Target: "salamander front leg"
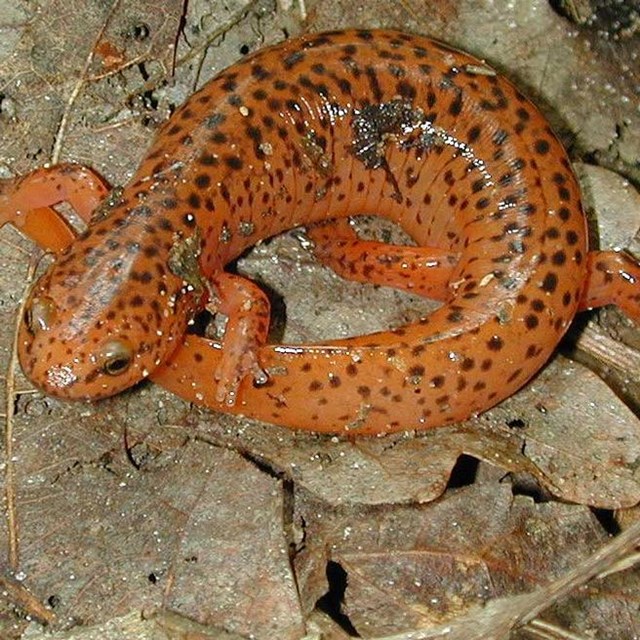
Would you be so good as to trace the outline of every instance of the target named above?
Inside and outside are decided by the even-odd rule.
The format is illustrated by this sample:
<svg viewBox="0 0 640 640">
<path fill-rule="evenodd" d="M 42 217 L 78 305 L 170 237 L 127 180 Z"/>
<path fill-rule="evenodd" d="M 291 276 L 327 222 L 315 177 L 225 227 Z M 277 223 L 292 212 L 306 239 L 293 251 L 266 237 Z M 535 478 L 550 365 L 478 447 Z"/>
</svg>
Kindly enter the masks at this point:
<svg viewBox="0 0 640 640">
<path fill-rule="evenodd" d="M 260 384 L 267 381 L 267 375 L 260 365 L 257 355 L 258 349 L 266 343 L 270 316 L 270 303 L 264 292 L 252 282 L 244 278 L 223 272 L 212 280 L 212 286 L 218 297 L 212 304 L 212 311 L 224 314 L 228 317 L 222 342 L 223 346 L 221 360 L 214 374 L 217 383 L 216 400 L 229 406 L 235 405 L 239 385 L 245 377 L 251 375 L 256 383 Z"/>
<path fill-rule="evenodd" d="M 583 310 L 610 304 L 616 305 L 637 323 L 640 323 L 640 263 L 628 253 L 611 251 L 607 252 L 595 251 L 587 253 L 587 281 L 578 309 Z"/>
<path fill-rule="evenodd" d="M 88 223 L 94 210 L 107 194 L 109 189 L 105 181 L 94 171 L 84 166 L 68 163 L 37 169 L 23 177 L 0 181 L 0 227 L 8 223 L 12 224 L 44 250 L 61 252 L 73 241 L 77 234 L 73 228 L 63 216 L 52 207 L 65 201 L 71 205 L 81 218 Z"/>
<path fill-rule="evenodd" d="M 391 287 L 404 290 L 436 300 L 445 300 L 450 292 L 448 286 L 453 270 L 458 260 L 458 255 L 442 249 L 431 247 L 420 247 L 388 244 L 381 242 L 361 240 L 345 218 L 312 226 L 308 229 L 307 234 L 314 244 L 314 253 L 320 261 L 345 279 Z"/>
</svg>

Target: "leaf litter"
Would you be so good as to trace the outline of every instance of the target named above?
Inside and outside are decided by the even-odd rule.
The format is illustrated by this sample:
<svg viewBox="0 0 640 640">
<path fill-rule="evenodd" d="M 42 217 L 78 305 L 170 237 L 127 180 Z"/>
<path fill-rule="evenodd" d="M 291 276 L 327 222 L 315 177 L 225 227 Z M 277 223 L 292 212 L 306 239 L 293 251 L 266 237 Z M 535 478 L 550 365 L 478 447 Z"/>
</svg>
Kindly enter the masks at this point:
<svg viewBox="0 0 640 640">
<path fill-rule="evenodd" d="M 97 405 L 66 405 L 33 392 L 20 373 L 4 390 L 12 459 L 3 459 L 5 499 L 13 498 L 15 520 L 2 519 L 0 540 L 7 540 L 1 563 L 0 636 L 39 637 L 39 619 L 62 637 L 90 637 L 92 633 L 114 633 L 113 637 L 219 637 L 300 638 L 305 634 L 416 637 L 506 638 L 516 625 L 528 625 L 512 637 L 573 638 L 596 632 L 612 639 L 637 637 L 638 570 L 632 565 L 557 600 L 551 590 L 567 573 L 604 553 L 609 533 L 618 533 L 615 508 L 632 515 L 638 500 L 638 420 L 606 385 L 583 366 L 558 355 L 529 386 L 499 407 L 468 423 L 434 432 L 355 441 L 318 437 L 195 409 L 148 384 Z M 196 85 L 237 58 L 243 46 L 253 49 L 302 28 L 292 13 L 275 11 L 271 2 L 191 3 L 180 35 L 183 3 L 108 4 L 91 2 L 71 5 L 51 0 L 43 13 L 11 17 L 20 35 L 0 50 L 0 68 L 7 105 L 0 118 L 7 139 L 0 168 L 4 175 L 24 172 L 54 157 L 92 164 L 117 184 L 134 168 L 154 129 Z M 400 293 L 345 283 L 316 265 L 292 234 L 260 246 L 238 265 L 242 271 L 259 274 L 287 303 L 286 333 L 302 338 L 371 331 L 423 314 L 425 302 Z M 0 234 L 3 271 L 0 275 L 2 367 L 9 365 L 15 317 L 24 284 L 30 246 L 5 227 Z M 354 8 L 343 2 L 327 2 L 309 14 L 314 29 L 355 24 Z M 442 7 L 438 7 L 432 27 L 448 40 Z M 408 8 L 399 23 L 424 32 Z M 633 548 L 634 525 L 613 540 L 631 534 L 617 560 Z M 377 3 L 370 3 L 388 25 L 397 25 Z"/>
</svg>

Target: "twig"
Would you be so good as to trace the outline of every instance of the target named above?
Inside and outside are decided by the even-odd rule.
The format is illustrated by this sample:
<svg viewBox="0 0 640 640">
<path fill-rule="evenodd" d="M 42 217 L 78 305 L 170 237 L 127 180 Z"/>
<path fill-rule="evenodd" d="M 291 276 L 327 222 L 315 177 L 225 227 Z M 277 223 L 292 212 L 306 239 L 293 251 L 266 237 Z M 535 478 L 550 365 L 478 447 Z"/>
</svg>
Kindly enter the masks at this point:
<svg viewBox="0 0 640 640">
<path fill-rule="evenodd" d="M 29 263 L 27 272 L 26 285 L 18 311 L 16 315 L 13 337 L 5 381 L 5 454 L 6 458 L 5 473 L 5 493 L 8 535 L 8 545 L 7 554 L 8 566 L 14 571 L 18 569 L 19 557 L 16 495 L 15 490 L 15 470 L 13 450 L 13 419 L 15 411 L 15 401 L 16 397 L 15 384 L 15 373 L 17 366 L 17 360 L 19 327 L 24 314 L 27 300 L 27 293 L 33 281 L 38 260 L 33 257 Z"/>
<path fill-rule="evenodd" d="M 583 635 L 579 635 L 546 621 L 535 619 L 528 623 L 523 630 L 528 635 L 533 638 L 541 640 L 590 640 Z"/>
<path fill-rule="evenodd" d="M 22 583 L 0 576 L 0 590 L 6 593 L 12 604 L 20 606 L 23 609 L 31 616 L 43 622 L 50 624 L 54 622 L 56 617 L 54 613 L 43 605 Z"/>
<path fill-rule="evenodd" d="M 143 62 L 148 59 L 149 54 L 151 47 L 147 51 L 141 54 L 124 62 L 119 66 L 86 78 L 86 82 L 96 83 L 97 82 L 119 74 L 128 69 Z"/>
<path fill-rule="evenodd" d="M 419 629 L 399 634 L 377 638 L 377 640 L 424 640 L 440 638 L 448 640 L 506 640 L 512 631 L 520 627 L 534 637 L 544 638 L 543 632 L 551 630 L 552 625 L 536 619 L 543 611 L 571 593 L 575 589 L 586 584 L 590 580 L 634 552 L 635 547 L 640 543 L 640 520 L 598 550 L 575 568 L 557 580 L 530 593 L 489 601 L 483 608 L 476 608 L 465 616 L 446 624 L 436 627 Z M 570 640 L 584 640 L 578 635 L 566 635 L 571 633 L 563 629 L 564 637 Z M 537 636 L 532 634 L 538 632 Z"/>
<path fill-rule="evenodd" d="M 627 374 L 632 379 L 640 375 L 640 352 L 602 333 L 602 331 L 589 324 L 581 331 L 576 343 L 576 348 L 581 349 L 607 367 Z"/>
<path fill-rule="evenodd" d="M 625 556 L 609 567 L 605 568 L 598 576 L 599 579 L 602 579 L 609 575 L 631 568 L 637 564 L 640 564 L 640 550 Z"/>
<path fill-rule="evenodd" d="M 55 164 L 59 162 L 63 142 L 72 108 L 83 86 L 87 80 L 87 74 L 94 57 L 96 48 L 119 4 L 121 0 L 114 0 L 107 16 L 97 34 L 93 44 L 88 54 L 82 69 L 65 107 L 55 138 L 51 159 L 51 163 Z"/>
<path fill-rule="evenodd" d="M 531 610 L 522 619 L 523 623 L 532 620 L 552 604 L 565 597 L 576 588 L 585 584 L 590 580 L 632 552 L 640 542 L 640 520 L 618 535 L 609 543 L 601 548 L 563 577 L 533 593 Z"/>
<path fill-rule="evenodd" d="M 178 47 L 180 37 L 182 36 L 186 39 L 185 30 L 186 22 L 186 18 L 188 10 L 188 4 L 189 0 L 183 0 L 181 13 L 173 44 L 173 51 L 172 60 L 171 75 L 174 76 L 176 68 Z"/>
</svg>

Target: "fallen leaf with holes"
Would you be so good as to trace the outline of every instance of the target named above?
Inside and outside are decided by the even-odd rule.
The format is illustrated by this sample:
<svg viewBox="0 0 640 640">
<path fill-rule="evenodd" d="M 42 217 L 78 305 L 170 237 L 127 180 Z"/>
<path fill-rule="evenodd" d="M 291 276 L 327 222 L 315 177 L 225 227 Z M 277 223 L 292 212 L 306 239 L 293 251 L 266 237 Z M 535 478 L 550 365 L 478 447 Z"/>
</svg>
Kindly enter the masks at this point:
<svg viewBox="0 0 640 640">
<path fill-rule="evenodd" d="M 371 637 L 431 626 L 445 625 L 493 599 L 527 593 L 566 573 L 606 541 L 607 536 L 591 512 L 584 507 L 552 503 L 536 504 L 531 498 L 513 495 L 510 483 L 491 483 L 449 491 L 440 501 L 414 509 L 398 506 L 364 512 L 319 512 L 316 500 L 301 494 L 296 515 L 305 525 L 307 543 L 295 562 L 304 607 L 320 605 L 333 610 L 333 615 L 362 636 Z M 610 640 L 626 640 L 640 630 L 637 620 L 630 626 L 640 588 L 631 571 L 596 583 L 589 592 L 582 592 L 543 615 L 544 619 L 585 631 L 588 627 Z M 603 606 L 610 615 L 598 618 Z"/>
<path fill-rule="evenodd" d="M 564 500 L 601 508 L 620 508 L 633 506 L 640 501 L 640 478 L 637 473 L 637 465 L 640 458 L 640 422 L 597 376 L 584 366 L 557 355 L 526 388 L 491 411 L 480 422 L 489 420 L 495 424 L 513 424 L 515 418 L 518 426 L 511 428 L 522 436 L 523 453 L 549 481 L 544 485 L 555 495 Z"/>
</svg>

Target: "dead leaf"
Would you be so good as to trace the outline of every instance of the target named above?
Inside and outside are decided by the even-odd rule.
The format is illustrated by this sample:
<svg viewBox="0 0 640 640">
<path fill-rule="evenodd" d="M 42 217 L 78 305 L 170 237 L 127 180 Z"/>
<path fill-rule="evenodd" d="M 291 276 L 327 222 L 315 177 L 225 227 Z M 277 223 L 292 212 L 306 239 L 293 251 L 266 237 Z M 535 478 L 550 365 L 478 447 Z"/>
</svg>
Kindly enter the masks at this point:
<svg viewBox="0 0 640 640">
<path fill-rule="evenodd" d="M 636 471 L 637 462 L 640 457 L 640 432 L 638 420 L 598 377 L 582 365 L 571 362 L 557 355 L 525 389 L 485 415 L 481 421 L 490 420 L 508 426 L 514 420 L 520 421 L 509 431 L 517 431 L 523 438 L 523 453 L 549 480 L 547 487 L 553 494 L 565 500 L 603 508 L 616 508 L 632 506 L 640 501 L 640 479 Z"/>
<path fill-rule="evenodd" d="M 340 611 L 359 634 L 370 637 L 450 624 L 494 599 L 532 591 L 565 574 L 606 541 L 606 536 L 588 509 L 556 503 L 536 504 L 529 497 L 513 496 L 510 485 L 494 483 L 447 492 L 444 499 L 417 509 L 398 506 L 356 512 L 337 510 L 319 516 L 316 500 L 301 494 L 296 515 L 305 523 L 307 540 L 323 540 L 320 546 L 309 543 L 295 560 L 304 607 L 312 607 L 325 592 L 345 590 Z M 543 618 L 570 628 L 587 630 L 586 621 L 607 638 L 626 638 L 633 627 L 626 624 L 635 611 L 634 599 L 639 589 L 637 580 L 630 574 L 618 574 L 614 581 L 605 580 L 594 590 L 584 592 L 545 614 Z M 611 616 L 598 621 L 597 611 L 603 606 L 610 608 Z M 612 627 L 612 619 L 620 621 Z"/>
<path fill-rule="evenodd" d="M 233 452 L 185 440 L 185 430 L 155 425 L 155 435 L 164 432 L 158 444 L 144 443 L 132 434 L 138 470 L 128 460 L 119 435 L 127 418 L 117 411 L 109 412 L 111 427 L 89 407 L 85 414 L 85 424 L 92 432 L 91 446 L 76 439 L 77 431 L 71 428 L 68 438 L 51 428 L 24 433 L 16 453 L 19 463 L 20 547 L 24 583 L 35 586 L 44 599 L 53 603 L 58 623 L 66 626 L 71 619 L 88 625 L 104 621 L 103 612 L 118 618 L 133 609 L 166 607 L 209 626 L 219 625 L 246 635 L 269 628 L 276 637 L 299 638 L 302 627 L 293 575 L 290 570 L 287 541 L 282 530 L 283 494 L 281 483 L 265 474 Z M 45 416 L 51 425 L 64 424 L 68 417 L 67 405 L 47 405 Z M 90 425 L 99 417 L 104 436 L 98 437 L 101 430 Z"/>
<path fill-rule="evenodd" d="M 3 406 L 15 406 L 12 460 L 1 460 L 16 498 L 17 521 L 10 526 L 20 545 L 16 578 L 41 606 L 28 605 L 30 599 L 0 599 L 0 637 L 37 636 L 42 631 L 23 617 L 47 606 L 57 616 L 53 631 L 76 625 L 74 632 L 125 634 L 193 638 L 233 634 L 232 628 L 268 640 L 307 632 L 342 638 L 350 624 L 369 631 L 447 619 L 482 602 L 488 615 L 518 601 L 487 599 L 528 590 L 573 565 L 604 540 L 604 529 L 585 507 L 536 503 L 522 496 L 513 497 L 505 473 L 523 474 L 561 499 L 607 508 L 637 502 L 638 423 L 607 388 L 561 357 L 517 397 L 479 420 L 439 432 L 352 443 L 307 435 L 196 410 L 155 387 L 143 385 L 109 401 L 90 406 L 58 403 L 35 392 L 18 371 L 15 388 L 2 388 Z M 296 11 L 278 14 L 270 1 L 189 2 L 182 38 L 178 32 L 184 2 L 49 2 L 3 6 L 0 76 L 1 177 L 21 174 L 48 161 L 58 139 L 62 159 L 91 164 L 117 185 L 131 175 L 157 127 L 192 91 L 243 54 L 301 30 Z M 425 3 L 419 16 L 409 3 L 361 3 L 327 0 L 314 7 L 310 30 L 374 24 L 425 32 L 491 59 L 560 112 L 554 120 L 569 122 L 588 158 L 611 152 L 621 170 L 630 172 L 637 149 L 635 104 L 623 99 L 634 84 L 634 67 L 620 63 L 636 54 L 567 29 L 546 4 Z M 400 293 L 346 283 L 317 265 L 290 235 L 259 247 L 239 265 L 256 274 L 286 299 L 286 336 L 303 339 L 360 333 L 399 324 L 429 311 L 429 303 Z M 637 569 L 591 584 L 544 615 L 548 620 L 615 640 L 637 633 Z M 10 229 L 0 231 L 0 366 L 6 371 L 31 246 Z M 479 486 L 452 490 L 451 473 L 476 459 L 485 461 L 467 481 Z M 9 522 L 0 520 L 0 541 L 9 540 Z M 95 49 L 113 54 L 107 69 Z M 3 548 L 0 570 L 10 575 Z M 333 572 L 347 569 L 343 586 Z M 341 606 L 339 587 L 345 588 L 346 602 Z"/>
<path fill-rule="evenodd" d="M 288 545 L 282 531 L 283 496 L 280 482 L 271 478 L 232 452 L 218 450 L 214 466 L 204 470 L 203 481 L 197 500 L 189 510 L 187 519 L 182 526 L 170 567 L 164 606 L 206 625 L 216 625 L 244 635 L 261 635 L 296 640 L 302 636 L 304 626 L 299 609 L 294 577 L 289 564 Z M 238 479 L 229 483 L 229 477 Z"/>
</svg>

